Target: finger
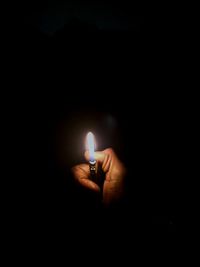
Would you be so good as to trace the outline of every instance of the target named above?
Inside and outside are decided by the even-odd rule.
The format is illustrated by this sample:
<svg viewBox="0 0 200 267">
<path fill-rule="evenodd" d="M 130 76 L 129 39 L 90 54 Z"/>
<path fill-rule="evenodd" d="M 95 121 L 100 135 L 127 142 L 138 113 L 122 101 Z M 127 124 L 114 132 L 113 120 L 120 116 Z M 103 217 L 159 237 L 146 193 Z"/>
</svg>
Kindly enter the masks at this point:
<svg viewBox="0 0 200 267">
<path fill-rule="evenodd" d="M 95 159 L 102 164 L 106 155 L 104 152 L 105 151 L 98 151 L 94 153 Z M 89 161 L 89 152 L 88 149 L 85 153 L 85 155 L 84 155 L 86 160 Z"/>
<path fill-rule="evenodd" d="M 99 186 L 95 183 L 89 179 L 90 175 L 89 170 L 89 168 L 87 164 L 81 164 L 72 168 L 72 172 L 76 181 L 81 185 L 84 187 L 94 191 L 99 192 L 100 190 Z"/>
<path fill-rule="evenodd" d="M 114 155 L 114 151 L 110 148 L 107 149 L 102 151 L 98 151 L 94 153 L 95 158 L 102 166 L 102 168 L 105 173 L 108 172 L 109 168 L 111 164 L 115 154 Z M 87 150 L 85 153 L 85 158 L 88 162 L 89 160 L 89 153 Z"/>
</svg>

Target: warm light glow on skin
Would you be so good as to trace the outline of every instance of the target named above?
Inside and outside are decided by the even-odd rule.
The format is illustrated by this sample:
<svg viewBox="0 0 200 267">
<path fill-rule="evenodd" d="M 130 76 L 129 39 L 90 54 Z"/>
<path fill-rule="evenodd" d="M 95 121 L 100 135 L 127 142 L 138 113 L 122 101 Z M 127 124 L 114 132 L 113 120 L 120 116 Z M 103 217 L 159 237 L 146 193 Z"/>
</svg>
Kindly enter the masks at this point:
<svg viewBox="0 0 200 267">
<path fill-rule="evenodd" d="M 94 141 L 94 136 L 90 131 L 87 135 L 87 145 L 89 152 L 89 161 L 91 162 L 95 162 L 94 153 L 95 146 Z"/>
</svg>

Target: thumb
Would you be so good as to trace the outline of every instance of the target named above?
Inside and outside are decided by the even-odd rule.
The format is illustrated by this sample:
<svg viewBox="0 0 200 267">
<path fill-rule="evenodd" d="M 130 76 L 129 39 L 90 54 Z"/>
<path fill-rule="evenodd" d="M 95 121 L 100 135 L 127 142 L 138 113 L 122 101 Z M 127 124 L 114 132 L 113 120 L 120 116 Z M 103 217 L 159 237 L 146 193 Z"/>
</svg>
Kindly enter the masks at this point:
<svg viewBox="0 0 200 267">
<path fill-rule="evenodd" d="M 94 156 L 97 161 L 102 165 L 102 168 L 104 172 L 108 172 L 111 161 L 113 154 L 113 150 L 109 148 L 109 149 L 104 150 L 102 151 L 98 151 L 94 153 Z M 85 154 L 85 158 L 88 162 L 89 160 L 89 151 L 86 151 Z"/>
<path fill-rule="evenodd" d="M 97 161 L 101 164 L 103 164 L 106 154 L 105 155 L 104 151 L 98 151 L 94 153 L 94 157 L 96 161 Z M 89 162 L 89 151 L 87 150 L 84 155 L 87 162 L 88 160 Z"/>
</svg>

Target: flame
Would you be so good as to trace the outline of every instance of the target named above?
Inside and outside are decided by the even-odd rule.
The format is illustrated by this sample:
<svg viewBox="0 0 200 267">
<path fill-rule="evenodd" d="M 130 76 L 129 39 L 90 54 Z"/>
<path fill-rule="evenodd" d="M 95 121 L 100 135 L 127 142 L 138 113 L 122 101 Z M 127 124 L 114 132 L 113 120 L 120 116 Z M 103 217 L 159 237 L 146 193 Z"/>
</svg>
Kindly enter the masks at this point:
<svg viewBox="0 0 200 267">
<path fill-rule="evenodd" d="M 87 135 L 87 147 L 89 151 L 89 161 L 93 162 L 95 161 L 94 154 L 95 147 L 94 136 L 92 132 L 89 132 Z"/>
</svg>

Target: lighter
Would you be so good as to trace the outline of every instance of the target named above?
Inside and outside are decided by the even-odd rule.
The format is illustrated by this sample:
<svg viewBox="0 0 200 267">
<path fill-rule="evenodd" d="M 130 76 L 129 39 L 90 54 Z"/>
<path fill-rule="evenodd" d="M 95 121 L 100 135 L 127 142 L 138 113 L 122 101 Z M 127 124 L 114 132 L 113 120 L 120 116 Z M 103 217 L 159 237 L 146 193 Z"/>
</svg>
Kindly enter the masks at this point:
<svg viewBox="0 0 200 267">
<path fill-rule="evenodd" d="M 90 160 L 89 162 L 90 176 L 93 181 L 96 182 L 97 178 L 97 165 L 96 161 L 91 162 Z"/>
</svg>

